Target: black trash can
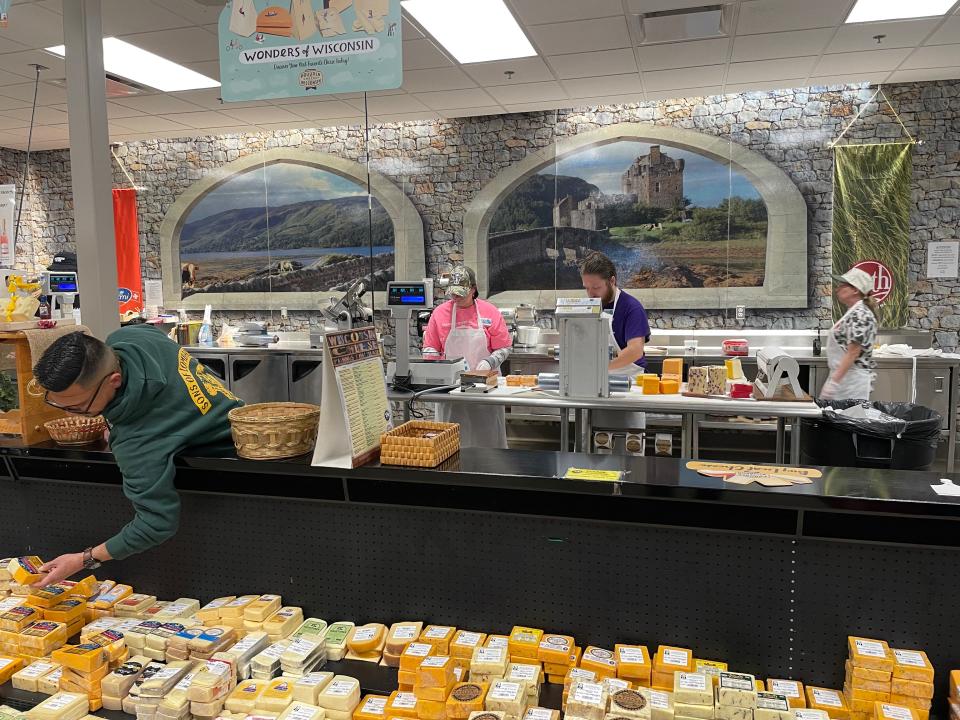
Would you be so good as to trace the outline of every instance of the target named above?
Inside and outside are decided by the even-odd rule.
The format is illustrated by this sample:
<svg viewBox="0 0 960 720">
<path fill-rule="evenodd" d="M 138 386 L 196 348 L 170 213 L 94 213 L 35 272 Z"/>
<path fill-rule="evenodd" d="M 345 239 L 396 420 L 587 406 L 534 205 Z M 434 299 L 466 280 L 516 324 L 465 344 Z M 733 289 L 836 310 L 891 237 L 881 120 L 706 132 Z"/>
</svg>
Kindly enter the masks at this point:
<svg viewBox="0 0 960 720">
<path fill-rule="evenodd" d="M 915 470 L 927 470 L 935 459 L 942 425 L 942 415 L 927 407 L 905 403 L 872 402 L 865 404 L 898 419 L 898 423 L 851 418 L 826 409 L 821 419 L 802 419 L 801 424 L 801 463 L 806 464 L 831 466 Z M 820 406 L 842 411 L 863 402 L 856 400 L 817 400 Z"/>
</svg>

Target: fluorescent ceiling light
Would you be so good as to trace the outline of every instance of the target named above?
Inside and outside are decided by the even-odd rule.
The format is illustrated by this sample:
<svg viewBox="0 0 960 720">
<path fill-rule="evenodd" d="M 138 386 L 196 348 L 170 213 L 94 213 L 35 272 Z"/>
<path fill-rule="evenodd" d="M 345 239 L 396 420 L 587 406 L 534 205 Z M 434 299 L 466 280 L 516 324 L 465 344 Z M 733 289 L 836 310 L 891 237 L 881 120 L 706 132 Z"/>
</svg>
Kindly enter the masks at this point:
<svg viewBox="0 0 960 720">
<path fill-rule="evenodd" d="M 103 57 L 105 71 L 164 92 L 170 92 L 219 87 L 219 82 L 160 56 L 113 37 L 103 38 Z M 65 46 L 46 47 L 46 51 L 65 58 Z"/>
<path fill-rule="evenodd" d="M 535 56 L 536 52 L 503 0 L 402 0 L 401 5 L 445 48 L 462 64 L 475 63 Z"/>
<path fill-rule="evenodd" d="M 857 23 L 918 18 L 943 15 L 955 4 L 955 0 L 892 0 L 858 0 L 845 23 Z"/>
</svg>

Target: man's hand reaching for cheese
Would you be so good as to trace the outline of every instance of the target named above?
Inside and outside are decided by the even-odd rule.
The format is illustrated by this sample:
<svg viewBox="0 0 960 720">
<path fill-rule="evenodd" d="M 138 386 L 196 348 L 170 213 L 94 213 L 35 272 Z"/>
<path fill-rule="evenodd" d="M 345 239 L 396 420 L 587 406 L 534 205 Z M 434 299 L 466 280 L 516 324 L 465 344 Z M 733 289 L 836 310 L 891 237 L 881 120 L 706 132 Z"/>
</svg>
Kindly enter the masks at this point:
<svg viewBox="0 0 960 720">
<path fill-rule="evenodd" d="M 62 555 L 49 562 L 45 563 L 40 569 L 46 576 L 31 587 L 42 588 L 68 578 L 79 572 L 83 569 L 83 552 L 79 553 L 70 553 Z"/>
</svg>

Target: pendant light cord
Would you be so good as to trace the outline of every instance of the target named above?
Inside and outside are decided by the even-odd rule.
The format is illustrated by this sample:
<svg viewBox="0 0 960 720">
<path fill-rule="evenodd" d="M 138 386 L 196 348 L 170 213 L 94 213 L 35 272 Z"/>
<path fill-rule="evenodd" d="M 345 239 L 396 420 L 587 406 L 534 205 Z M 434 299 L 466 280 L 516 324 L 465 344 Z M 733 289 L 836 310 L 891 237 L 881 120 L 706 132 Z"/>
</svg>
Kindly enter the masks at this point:
<svg viewBox="0 0 960 720">
<path fill-rule="evenodd" d="M 20 193 L 20 200 L 17 206 L 17 216 L 15 226 L 15 241 L 20 238 L 21 223 L 26 185 L 29 171 L 32 146 L 32 137 L 34 128 L 37 105 L 40 76 L 41 71 L 48 68 L 39 64 L 33 65 L 36 72 L 30 125 L 28 135 L 28 141 Z"/>
</svg>

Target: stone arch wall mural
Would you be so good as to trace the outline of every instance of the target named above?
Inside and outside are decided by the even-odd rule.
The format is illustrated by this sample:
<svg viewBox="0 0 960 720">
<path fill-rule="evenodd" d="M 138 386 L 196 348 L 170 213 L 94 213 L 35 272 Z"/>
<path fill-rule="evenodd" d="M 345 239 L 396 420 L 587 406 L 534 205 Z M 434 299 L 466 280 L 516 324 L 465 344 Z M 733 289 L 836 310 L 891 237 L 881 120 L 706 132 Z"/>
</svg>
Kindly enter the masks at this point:
<svg viewBox="0 0 960 720">
<path fill-rule="evenodd" d="M 343 292 L 351 281 L 370 273 L 368 237 L 367 170 L 363 165 L 328 154 L 277 148 L 229 163 L 194 185 L 169 208 L 161 227 L 164 297 L 175 299 L 179 308 L 198 309 L 209 303 L 226 310 L 265 310 L 277 305 L 300 310 L 319 308 Z M 386 177 L 371 172 L 373 264 L 377 292 L 394 276 L 422 277 L 425 269 L 423 223 L 410 199 Z"/>
<path fill-rule="evenodd" d="M 627 122 L 570 137 L 525 158 L 496 177 L 475 198 L 466 215 L 464 237 L 466 263 L 476 265 L 482 291 L 502 306 L 525 302 L 551 308 L 557 296 L 580 288 L 577 262 L 596 249 L 606 253 L 618 264 L 620 286 L 641 299 L 649 309 L 715 309 L 742 304 L 754 308 L 807 307 L 807 208 L 797 187 L 784 172 L 760 155 L 726 139 L 677 128 Z"/>
</svg>

